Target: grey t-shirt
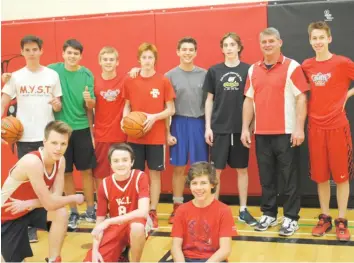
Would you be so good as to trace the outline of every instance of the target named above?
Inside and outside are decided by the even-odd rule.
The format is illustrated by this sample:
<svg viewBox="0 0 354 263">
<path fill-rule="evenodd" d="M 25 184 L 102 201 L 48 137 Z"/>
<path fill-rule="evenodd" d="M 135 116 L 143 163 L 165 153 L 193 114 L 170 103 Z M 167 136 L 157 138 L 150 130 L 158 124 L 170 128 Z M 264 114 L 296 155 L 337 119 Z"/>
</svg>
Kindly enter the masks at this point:
<svg viewBox="0 0 354 263">
<path fill-rule="evenodd" d="M 206 92 L 203 91 L 203 85 L 206 73 L 205 69 L 196 66 L 192 71 L 186 71 L 182 70 L 179 66 L 177 66 L 166 73 L 165 75 L 171 82 L 176 94 L 175 104 L 176 114 L 181 116 L 198 118 L 199 117 L 204 116 L 204 109 L 206 96 Z"/>
</svg>

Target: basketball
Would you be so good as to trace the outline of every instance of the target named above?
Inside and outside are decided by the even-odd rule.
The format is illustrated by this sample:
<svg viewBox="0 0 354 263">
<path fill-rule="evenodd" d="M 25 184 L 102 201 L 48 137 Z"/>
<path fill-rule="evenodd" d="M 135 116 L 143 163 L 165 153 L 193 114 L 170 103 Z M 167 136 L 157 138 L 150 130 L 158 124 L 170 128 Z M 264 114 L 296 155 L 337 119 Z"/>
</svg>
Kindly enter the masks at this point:
<svg viewBox="0 0 354 263">
<path fill-rule="evenodd" d="M 8 116 L 4 118 L 3 118 L 1 122 L 1 130 L 5 130 L 5 133 L 1 133 L 1 138 L 7 142 L 11 144 L 12 144 L 16 142 L 22 137 L 23 133 L 23 126 L 21 122 L 16 118 L 12 116 Z"/>
<path fill-rule="evenodd" d="M 128 114 L 123 120 L 123 129 L 125 133 L 129 136 L 136 138 L 140 138 L 144 136 L 145 135 L 143 130 L 144 128 L 144 123 L 147 118 L 147 117 L 143 112 L 133 111 Z"/>
</svg>

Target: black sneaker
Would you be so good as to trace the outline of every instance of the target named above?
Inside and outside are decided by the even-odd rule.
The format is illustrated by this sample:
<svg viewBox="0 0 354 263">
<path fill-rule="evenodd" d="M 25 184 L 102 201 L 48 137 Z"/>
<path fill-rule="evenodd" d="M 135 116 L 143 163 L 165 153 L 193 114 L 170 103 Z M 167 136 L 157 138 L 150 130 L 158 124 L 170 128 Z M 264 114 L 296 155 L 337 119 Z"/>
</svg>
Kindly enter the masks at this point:
<svg viewBox="0 0 354 263">
<path fill-rule="evenodd" d="M 38 242 L 37 229 L 33 227 L 28 227 L 28 232 L 29 242 L 32 243 L 36 243 Z"/>
<path fill-rule="evenodd" d="M 84 220 L 90 223 L 95 223 L 96 221 L 96 214 L 95 212 L 91 213 L 88 213 L 87 211 L 84 213 L 80 214 L 80 219 Z"/>
<path fill-rule="evenodd" d="M 258 223 L 256 219 L 251 215 L 247 209 L 247 207 L 245 210 L 239 213 L 239 218 L 238 216 L 239 221 L 243 222 L 251 226 L 255 226 Z"/>
<path fill-rule="evenodd" d="M 284 217 L 284 219 L 281 227 L 279 231 L 279 235 L 282 236 L 289 236 L 293 235 L 299 228 L 298 223 L 296 220 L 289 219 L 291 218 Z"/>
<path fill-rule="evenodd" d="M 268 215 L 263 215 L 260 220 L 258 224 L 256 225 L 255 230 L 258 231 L 265 231 L 271 226 L 276 226 L 278 224 L 277 219 L 278 218 L 267 216 Z"/>
<path fill-rule="evenodd" d="M 77 229 L 78 225 L 79 218 L 79 214 L 75 213 L 71 213 L 69 217 L 68 228 L 72 230 L 73 230 Z"/>
</svg>

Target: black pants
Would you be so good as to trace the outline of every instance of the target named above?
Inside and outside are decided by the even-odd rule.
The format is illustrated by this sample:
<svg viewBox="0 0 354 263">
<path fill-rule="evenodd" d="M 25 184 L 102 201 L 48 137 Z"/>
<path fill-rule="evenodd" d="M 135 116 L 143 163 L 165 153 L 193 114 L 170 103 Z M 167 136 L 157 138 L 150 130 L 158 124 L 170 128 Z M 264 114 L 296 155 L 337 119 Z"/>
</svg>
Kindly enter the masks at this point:
<svg viewBox="0 0 354 263">
<path fill-rule="evenodd" d="M 299 151 L 298 147 L 291 148 L 290 139 L 291 135 L 287 134 L 282 135 L 256 135 L 256 152 L 259 170 L 259 173 L 262 190 L 261 210 L 265 216 L 266 215 L 273 217 L 277 216 L 278 209 L 277 204 L 277 173 L 282 177 L 284 184 L 284 194 L 287 198 L 284 203 L 284 216 L 297 221 L 299 218 L 300 205 L 299 164 Z"/>
</svg>

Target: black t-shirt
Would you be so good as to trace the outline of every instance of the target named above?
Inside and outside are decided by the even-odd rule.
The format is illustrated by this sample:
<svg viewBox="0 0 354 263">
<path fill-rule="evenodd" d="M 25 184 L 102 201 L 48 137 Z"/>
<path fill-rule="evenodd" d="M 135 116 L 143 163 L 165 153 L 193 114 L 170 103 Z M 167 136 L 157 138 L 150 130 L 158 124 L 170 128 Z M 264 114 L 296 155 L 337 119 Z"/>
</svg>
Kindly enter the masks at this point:
<svg viewBox="0 0 354 263">
<path fill-rule="evenodd" d="M 223 63 L 212 66 L 208 71 L 203 86 L 203 90 L 214 95 L 211 123 L 211 128 L 214 133 L 226 134 L 237 133 L 241 133 L 242 127 L 242 112 L 244 97 L 244 89 L 250 65 L 241 62 L 237 67 L 228 67 Z"/>
</svg>

